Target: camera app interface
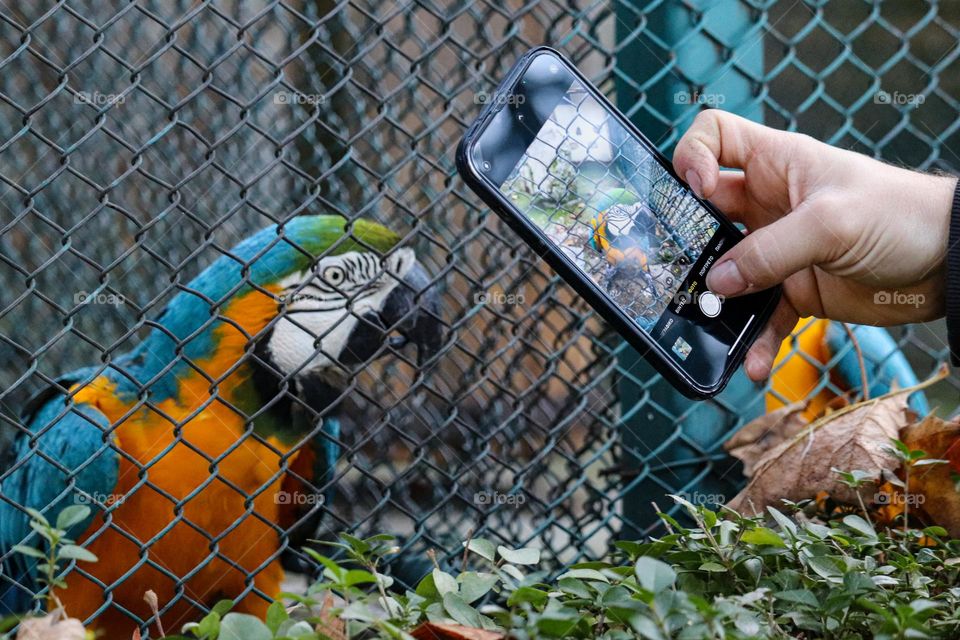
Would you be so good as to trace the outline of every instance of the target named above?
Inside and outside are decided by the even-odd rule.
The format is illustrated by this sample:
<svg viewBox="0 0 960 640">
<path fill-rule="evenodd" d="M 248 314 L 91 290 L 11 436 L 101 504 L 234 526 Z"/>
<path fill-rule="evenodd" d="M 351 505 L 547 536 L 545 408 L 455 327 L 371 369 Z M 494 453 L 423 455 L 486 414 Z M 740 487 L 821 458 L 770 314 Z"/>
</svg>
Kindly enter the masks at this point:
<svg viewBox="0 0 960 640">
<path fill-rule="evenodd" d="M 705 379 L 713 379 L 753 317 L 738 310 L 726 310 L 726 302 L 705 288 L 705 276 L 710 266 L 734 240 L 727 229 L 663 168 L 635 137 L 586 90 L 579 80 L 574 79 L 547 118 L 545 110 L 541 127 L 499 189 L 517 209 L 542 230 L 556 246 L 642 329 L 652 336 L 673 358 L 684 365 L 699 364 Z"/>
</svg>

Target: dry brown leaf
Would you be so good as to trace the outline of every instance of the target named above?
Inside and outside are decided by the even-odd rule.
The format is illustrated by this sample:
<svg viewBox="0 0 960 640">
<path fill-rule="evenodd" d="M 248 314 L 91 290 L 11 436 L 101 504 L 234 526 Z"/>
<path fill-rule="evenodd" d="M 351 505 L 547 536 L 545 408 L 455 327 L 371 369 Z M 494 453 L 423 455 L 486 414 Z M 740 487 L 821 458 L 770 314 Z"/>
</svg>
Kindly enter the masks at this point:
<svg viewBox="0 0 960 640">
<path fill-rule="evenodd" d="M 18 640 L 84 640 L 87 636 L 81 621 L 71 618 L 64 619 L 59 611 L 45 616 L 25 619 L 20 624 L 16 638 Z"/>
<path fill-rule="evenodd" d="M 315 628 L 315 631 L 322 633 L 332 640 L 347 640 L 346 623 L 344 620 L 333 614 L 331 610 L 335 605 L 334 598 L 330 592 L 326 592 L 319 614 L 319 621 Z"/>
<path fill-rule="evenodd" d="M 421 624 L 410 634 L 418 640 L 501 640 L 507 636 L 498 632 L 453 624 L 433 623 L 429 622 Z"/>
<path fill-rule="evenodd" d="M 960 463 L 960 422 L 955 421 L 949 422 L 932 415 L 904 429 L 900 437 L 910 449 L 925 451 L 927 458 L 948 460 L 950 464 L 940 464 L 915 467 L 909 479 L 907 493 L 915 502 L 909 505 L 911 509 L 915 505 L 926 514 L 929 520 L 947 529 L 953 538 L 960 536 L 960 496 L 951 477 Z"/>
<path fill-rule="evenodd" d="M 806 403 L 794 403 L 760 416 L 743 427 L 724 443 L 724 449 L 734 457 L 742 461 L 744 469 L 743 473 L 748 478 L 752 476 L 757 462 L 761 460 L 767 451 L 796 435 L 808 423 L 803 413 Z"/>
<path fill-rule="evenodd" d="M 894 472 L 900 463 L 889 451 L 891 439 L 899 437 L 899 430 L 914 421 L 906 403 L 906 392 L 891 396 L 885 396 L 841 409 L 819 419 L 793 437 L 768 450 L 755 464 L 751 481 L 728 505 L 731 509 L 751 515 L 764 512 L 767 506 L 780 506 L 782 499 L 797 501 L 814 497 L 818 491 L 827 491 L 836 501 L 857 504 L 857 493 L 842 483 L 833 468 L 849 471 L 860 470 L 872 473 L 878 481 L 884 468 Z M 877 481 L 863 485 L 860 491 L 863 497 L 875 493 Z"/>
</svg>

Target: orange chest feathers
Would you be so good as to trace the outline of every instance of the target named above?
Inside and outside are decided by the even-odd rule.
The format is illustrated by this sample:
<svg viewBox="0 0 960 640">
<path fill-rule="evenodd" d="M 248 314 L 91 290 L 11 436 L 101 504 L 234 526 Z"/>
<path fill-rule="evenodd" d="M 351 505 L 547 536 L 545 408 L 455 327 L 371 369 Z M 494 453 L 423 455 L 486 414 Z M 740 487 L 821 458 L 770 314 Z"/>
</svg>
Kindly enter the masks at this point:
<svg viewBox="0 0 960 640">
<path fill-rule="evenodd" d="M 235 368 L 251 338 L 277 313 L 277 302 L 256 291 L 235 301 L 224 313 L 237 324 L 221 323 L 215 353 L 197 364 L 207 376 L 192 373 L 179 382 L 177 397 L 139 407 L 130 415 L 131 405 L 118 399 L 110 382 L 103 377 L 77 391 L 75 400 L 96 406 L 116 426 L 112 437 L 119 452 L 119 481 L 111 493 L 96 498 L 112 508 L 105 517 L 97 517 L 82 538 L 101 561 L 85 568 L 94 580 L 73 572 L 61 597 L 70 614 L 82 618 L 97 612 L 109 595 L 119 604 L 146 620 L 150 615 L 142 599 L 147 588 L 157 593 L 161 603 L 178 601 L 163 618 L 170 628 L 200 613 L 190 601 L 208 605 L 223 597 L 235 598 L 250 590 L 249 576 L 253 576 L 257 591 L 270 595 L 279 592 L 283 574 L 278 562 L 280 538 L 278 493 L 285 469 L 297 459 L 279 440 L 255 437 L 237 406 L 250 373 L 247 367 Z M 112 609 L 98 618 L 97 626 L 104 631 L 126 633 L 132 622 Z M 258 613 L 269 604 L 261 596 L 240 597 L 238 609 Z M 218 381 L 214 392 L 208 377 Z"/>
</svg>

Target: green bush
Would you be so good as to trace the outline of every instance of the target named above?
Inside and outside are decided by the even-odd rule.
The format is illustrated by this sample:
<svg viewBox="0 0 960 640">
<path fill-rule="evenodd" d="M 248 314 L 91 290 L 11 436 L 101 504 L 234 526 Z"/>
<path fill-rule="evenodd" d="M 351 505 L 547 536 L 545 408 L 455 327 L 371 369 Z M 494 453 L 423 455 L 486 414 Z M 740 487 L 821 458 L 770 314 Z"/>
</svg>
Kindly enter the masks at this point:
<svg viewBox="0 0 960 640">
<path fill-rule="evenodd" d="M 401 591 L 379 570 L 384 560 L 398 553 L 389 535 L 360 539 L 344 534 L 336 546 L 342 561 L 307 550 L 323 568 L 322 577 L 304 594 L 283 594 L 284 601 L 272 604 L 265 620 L 232 611 L 232 601 L 221 602 L 201 621 L 186 625 L 175 638 L 190 640 L 340 640 L 344 637 L 410 639 L 412 630 L 425 622 L 452 623 L 501 633 L 520 640 L 531 638 L 673 638 L 694 640 L 716 638 L 960 638 L 959 540 L 948 540 L 944 528 L 878 530 L 862 515 L 850 514 L 831 522 L 812 521 L 796 508 L 793 517 L 771 508 L 768 520 L 717 513 L 676 498 L 696 523 L 689 529 L 668 515 L 660 514 L 669 533 L 661 538 L 638 542 L 619 542 L 611 560 L 576 564 L 557 574 L 542 568 L 537 548 L 510 549 L 477 537 L 466 542 L 460 573 L 447 572 L 438 565 L 411 591 Z M 31 555 L 44 557 L 50 567 L 56 566 L 56 553 L 23 549 Z M 49 584 L 58 584 L 54 569 L 50 571 Z"/>
<path fill-rule="evenodd" d="M 311 551 L 324 568 L 323 576 L 305 596 L 286 594 L 297 605 L 290 610 L 274 603 L 265 622 L 226 611 L 228 603 L 185 631 L 186 637 L 226 640 L 286 638 L 325 639 L 332 619 L 342 620 L 348 637 L 410 638 L 409 632 L 422 622 L 448 622 L 507 633 L 514 638 L 705 638 L 898 638 L 957 637 L 960 632 L 960 590 L 957 586 L 960 541 L 948 540 L 942 528 L 877 531 L 864 517 L 852 514 L 826 524 L 770 509 L 771 523 L 730 513 L 719 514 L 677 499 L 690 513 L 697 525 L 690 529 L 661 513 L 669 534 L 647 542 L 618 542 L 616 559 L 574 565 L 553 578 L 541 569 L 538 549 L 509 549 L 484 539 L 471 539 L 465 546 L 464 566 L 471 568 L 455 575 L 436 567 L 413 591 L 393 592 L 391 579 L 377 571 L 382 560 L 395 552 L 387 535 L 362 540 L 345 535 L 338 546 L 350 560 L 340 563 Z M 327 593 L 333 594 L 337 604 L 321 616 L 316 613 Z"/>
</svg>

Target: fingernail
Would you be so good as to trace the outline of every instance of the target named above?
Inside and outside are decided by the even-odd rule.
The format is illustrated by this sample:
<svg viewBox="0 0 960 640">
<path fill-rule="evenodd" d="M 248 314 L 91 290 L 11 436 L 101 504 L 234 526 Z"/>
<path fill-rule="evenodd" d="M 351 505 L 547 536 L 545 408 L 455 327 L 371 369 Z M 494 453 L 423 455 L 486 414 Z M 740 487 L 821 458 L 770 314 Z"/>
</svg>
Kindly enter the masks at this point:
<svg viewBox="0 0 960 640">
<path fill-rule="evenodd" d="M 736 264 L 733 260 L 728 260 L 718 264 L 711 268 L 707 275 L 707 285 L 709 289 L 715 293 L 723 295 L 735 295 L 741 293 L 747 289 L 748 285 Z"/>
<path fill-rule="evenodd" d="M 685 174 L 685 180 L 697 196 L 702 196 L 702 182 L 698 173 L 694 169 L 689 169 Z"/>
</svg>

